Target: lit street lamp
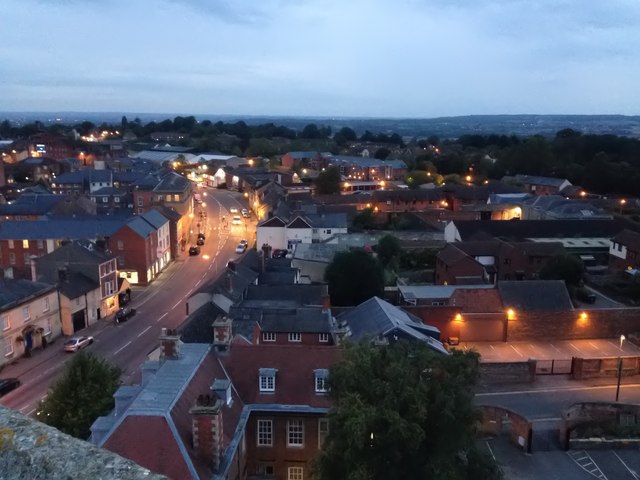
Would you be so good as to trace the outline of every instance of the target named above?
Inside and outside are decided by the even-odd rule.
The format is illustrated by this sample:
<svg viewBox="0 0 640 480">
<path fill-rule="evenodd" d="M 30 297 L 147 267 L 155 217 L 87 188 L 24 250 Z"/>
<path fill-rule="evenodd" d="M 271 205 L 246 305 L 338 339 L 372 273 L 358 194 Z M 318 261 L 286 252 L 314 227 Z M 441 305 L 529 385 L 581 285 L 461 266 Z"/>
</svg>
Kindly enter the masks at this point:
<svg viewBox="0 0 640 480">
<path fill-rule="evenodd" d="M 621 381 L 622 367 L 622 356 L 620 355 L 618 359 L 618 371 L 617 382 L 616 397 L 615 401 L 618 402 Z M 622 354 L 622 348 L 623 342 L 626 338 L 624 335 L 620 335 L 620 349 Z"/>
</svg>

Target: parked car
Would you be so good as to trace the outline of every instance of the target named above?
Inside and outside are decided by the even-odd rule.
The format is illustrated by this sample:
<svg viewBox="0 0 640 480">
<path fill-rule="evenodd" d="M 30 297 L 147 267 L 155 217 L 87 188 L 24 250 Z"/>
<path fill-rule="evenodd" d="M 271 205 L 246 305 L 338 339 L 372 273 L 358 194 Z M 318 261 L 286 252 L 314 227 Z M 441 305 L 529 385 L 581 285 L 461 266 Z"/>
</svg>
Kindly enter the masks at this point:
<svg viewBox="0 0 640 480">
<path fill-rule="evenodd" d="M 283 249 L 274 249 L 272 253 L 272 258 L 285 258 L 288 252 L 287 250 Z"/>
<path fill-rule="evenodd" d="M 242 245 L 248 246 L 248 241 L 244 239 L 240 240 L 239 244 L 244 244 Z"/>
<path fill-rule="evenodd" d="M 240 216 L 236 215 L 235 215 L 232 220 L 232 224 L 235 225 L 240 225 L 242 224 L 242 220 Z"/>
<path fill-rule="evenodd" d="M 115 318 L 115 323 L 120 323 L 128 320 L 128 319 L 136 314 L 136 310 L 134 308 L 128 307 L 127 307 L 119 309 L 116 313 Z"/>
<path fill-rule="evenodd" d="M 0 379 L 0 397 L 19 387 L 21 383 L 18 378 L 6 378 L 4 379 Z"/>
<path fill-rule="evenodd" d="M 250 216 L 250 215 L 249 211 L 245 208 L 244 207 L 241 211 L 241 215 L 245 218 L 249 218 Z"/>
<path fill-rule="evenodd" d="M 189 255 L 191 256 L 195 256 L 200 254 L 200 247 L 196 245 L 197 246 L 191 246 L 189 250 Z"/>
<path fill-rule="evenodd" d="M 229 210 L 231 214 L 237 214 L 238 212 L 238 208 L 234 207 L 231 207 L 230 210 Z"/>
<path fill-rule="evenodd" d="M 204 238 L 198 237 L 196 243 L 197 246 L 201 246 L 204 245 L 205 241 Z"/>
<path fill-rule="evenodd" d="M 205 234 L 203 233 L 198 233 L 197 238 L 200 239 L 205 240 L 206 238 Z"/>
<path fill-rule="evenodd" d="M 67 352 L 75 352 L 87 346 L 92 344 L 94 342 L 94 338 L 91 336 L 80 336 L 76 337 L 73 337 L 66 341 L 64 345 L 64 350 Z"/>
<path fill-rule="evenodd" d="M 247 244 L 239 243 L 237 247 L 236 248 L 236 253 L 242 254 L 243 253 L 247 250 Z"/>
</svg>

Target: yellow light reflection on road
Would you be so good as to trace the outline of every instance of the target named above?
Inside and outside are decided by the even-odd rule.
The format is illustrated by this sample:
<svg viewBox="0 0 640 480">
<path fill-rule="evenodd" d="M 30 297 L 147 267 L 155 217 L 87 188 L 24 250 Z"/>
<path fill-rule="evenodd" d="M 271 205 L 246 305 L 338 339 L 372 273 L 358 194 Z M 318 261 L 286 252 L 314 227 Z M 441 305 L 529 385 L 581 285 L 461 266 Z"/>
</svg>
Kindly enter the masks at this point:
<svg viewBox="0 0 640 480">
<path fill-rule="evenodd" d="M 210 256 L 206 254 L 202 256 L 203 259 L 208 260 L 210 259 Z"/>
</svg>

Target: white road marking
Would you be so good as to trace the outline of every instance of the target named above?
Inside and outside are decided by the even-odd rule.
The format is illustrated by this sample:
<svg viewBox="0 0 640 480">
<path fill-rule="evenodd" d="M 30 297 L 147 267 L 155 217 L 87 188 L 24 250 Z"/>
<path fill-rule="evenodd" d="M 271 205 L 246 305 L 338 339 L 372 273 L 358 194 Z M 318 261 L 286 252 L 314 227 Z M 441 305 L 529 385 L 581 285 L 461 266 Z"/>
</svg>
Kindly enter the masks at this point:
<svg viewBox="0 0 640 480">
<path fill-rule="evenodd" d="M 574 343 L 569 342 L 569 345 L 576 350 L 581 353 L 583 353 L 579 348 L 574 345 L 572 344 Z"/>
<path fill-rule="evenodd" d="M 128 346 L 131 344 L 131 341 L 129 341 L 122 347 L 116 351 L 115 350 L 114 355 L 116 355 L 126 348 Z"/>
<path fill-rule="evenodd" d="M 33 409 L 29 411 L 26 415 L 29 416 L 36 411 L 36 408 L 33 408 Z"/>
<path fill-rule="evenodd" d="M 489 345 L 492 350 L 495 350 L 495 347 L 494 346 L 490 344 L 491 345 Z"/>
<path fill-rule="evenodd" d="M 496 458 L 492 450 L 488 441 L 486 442 L 485 442 L 490 453 L 494 461 L 496 461 Z"/>
<path fill-rule="evenodd" d="M 636 480 L 640 478 L 636 473 L 635 471 L 630 468 L 615 451 L 613 451 L 614 454 L 623 465 L 630 473 L 633 477 Z"/>
<path fill-rule="evenodd" d="M 137 335 L 137 337 L 140 337 L 145 333 L 152 327 L 150 326 L 149 326 L 146 328 Z"/>
<path fill-rule="evenodd" d="M 167 313 L 165 313 L 159 317 L 156 321 L 159 322 L 166 316 L 167 316 Z"/>
<path fill-rule="evenodd" d="M 556 345 L 550 344 L 552 348 L 556 350 L 558 353 L 562 353 L 560 349 L 559 349 L 555 346 Z"/>
<path fill-rule="evenodd" d="M 510 346 L 511 348 L 522 357 L 523 357 L 522 353 L 519 352 L 515 346 L 511 345 Z"/>
<path fill-rule="evenodd" d="M 181 301 L 179 301 L 171 308 L 174 309 L 178 306 L 180 305 Z"/>
</svg>

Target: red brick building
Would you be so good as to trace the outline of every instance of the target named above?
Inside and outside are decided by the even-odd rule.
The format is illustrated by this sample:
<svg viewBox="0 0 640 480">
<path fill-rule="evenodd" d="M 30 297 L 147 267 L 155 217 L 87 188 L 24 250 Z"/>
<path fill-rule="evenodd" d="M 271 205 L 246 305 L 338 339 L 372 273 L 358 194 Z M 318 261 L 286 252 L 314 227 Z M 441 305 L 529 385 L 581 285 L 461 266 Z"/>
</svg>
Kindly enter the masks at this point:
<svg viewBox="0 0 640 480">
<path fill-rule="evenodd" d="M 609 251 L 609 268 L 612 272 L 636 269 L 640 269 L 640 233 L 635 232 L 628 230 L 624 230 L 611 240 L 611 245 Z"/>
</svg>

